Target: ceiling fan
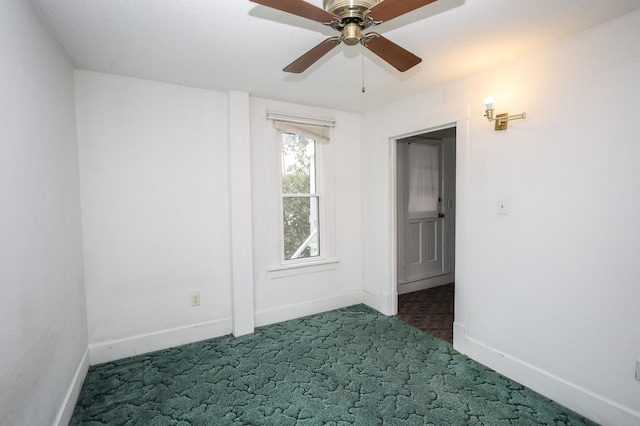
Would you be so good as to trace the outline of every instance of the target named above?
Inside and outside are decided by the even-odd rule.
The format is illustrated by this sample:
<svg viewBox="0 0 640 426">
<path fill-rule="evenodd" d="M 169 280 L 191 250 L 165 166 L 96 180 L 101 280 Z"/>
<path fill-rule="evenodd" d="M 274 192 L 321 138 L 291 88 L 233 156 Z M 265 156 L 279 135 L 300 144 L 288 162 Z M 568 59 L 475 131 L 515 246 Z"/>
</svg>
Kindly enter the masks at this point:
<svg viewBox="0 0 640 426">
<path fill-rule="evenodd" d="M 431 3 L 437 0 L 323 0 L 324 10 L 304 0 L 250 0 L 250 1 L 309 19 L 331 27 L 340 32 L 341 35 L 328 38 L 284 68 L 284 72 L 301 73 L 338 45 L 343 42 L 347 45 L 355 45 L 360 43 L 401 72 L 405 71 L 420 63 L 421 59 L 413 54 L 375 32 L 363 33 L 367 28 L 380 24 Z"/>
</svg>

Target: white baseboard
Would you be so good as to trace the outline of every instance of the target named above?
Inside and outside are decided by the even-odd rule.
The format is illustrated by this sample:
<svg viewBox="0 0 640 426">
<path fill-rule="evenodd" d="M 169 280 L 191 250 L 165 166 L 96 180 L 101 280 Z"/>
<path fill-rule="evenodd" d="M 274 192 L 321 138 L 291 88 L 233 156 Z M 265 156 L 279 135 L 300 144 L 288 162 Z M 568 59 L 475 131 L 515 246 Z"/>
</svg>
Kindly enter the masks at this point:
<svg viewBox="0 0 640 426">
<path fill-rule="evenodd" d="M 458 322 L 454 321 L 453 326 L 453 345 L 454 349 L 461 353 L 466 354 L 465 348 L 466 334 L 466 326 Z"/>
<path fill-rule="evenodd" d="M 158 331 L 111 341 L 89 344 L 89 360 L 91 365 L 99 364 L 146 353 L 217 337 L 223 336 L 232 333 L 232 323 L 231 318 L 218 320 Z"/>
<path fill-rule="evenodd" d="M 255 321 L 256 327 L 263 326 L 302 317 L 316 314 L 357 304 L 362 303 L 362 291 L 354 291 L 337 296 L 314 300 L 301 303 L 288 305 L 271 309 L 259 311 L 255 312 Z"/>
<path fill-rule="evenodd" d="M 67 426 L 71 419 L 85 378 L 89 368 L 89 351 L 87 347 L 79 363 L 73 378 L 65 395 L 63 402 L 53 423 L 54 426 Z"/>
<path fill-rule="evenodd" d="M 456 347 L 456 331 L 454 327 L 454 348 L 461 347 L 466 355 L 478 362 L 523 385 L 600 424 L 622 426 L 636 426 L 640 424 L 640 412 L 634 410 L 552 374 L 536 366 L 491 347 L 485 343 L 465 335 L 464 345 Z"/>
<path fill-rule="evenodd" d="M 362 293 L 362 302 L 368 306 L 386 315 L 391 315 L 387 312 L 388 310 L 388 296 L 386 293 L 382 295 L 377 295 L 364 291 Z"/>
</svg>

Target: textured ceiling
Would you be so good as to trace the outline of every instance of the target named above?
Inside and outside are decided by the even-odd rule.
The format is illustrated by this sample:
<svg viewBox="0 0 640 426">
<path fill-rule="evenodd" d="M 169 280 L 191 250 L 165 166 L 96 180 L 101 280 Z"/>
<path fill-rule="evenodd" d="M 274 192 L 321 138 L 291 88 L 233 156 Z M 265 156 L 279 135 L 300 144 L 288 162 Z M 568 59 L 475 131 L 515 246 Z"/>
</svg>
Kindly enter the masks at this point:
<svg viewBox="0 0 640 426">
<path fill-rule="evenodd" d="M 323 40 L 338 33 L 320 24 L 244 0 L 32 0 L 43 19 L 71 57 L 75 68 L 124 75 L 221 91 L 236 90 L 248 92 L 253 96 L 357 112 L 362 112 L 450 80 L 465 76 L 640 8 L 640 0 L 441 0 L 378 26 L 375 30 L 423 59 L 421 64 L 404 73 L 399 72 L 361 46 L 339 46 L 302 74 L 283 73 L 282 68 Z M 321 8 L 323 0 L 308 0 Z M 364 74 L 366 93 L 361 91 Z"/>
</svg>

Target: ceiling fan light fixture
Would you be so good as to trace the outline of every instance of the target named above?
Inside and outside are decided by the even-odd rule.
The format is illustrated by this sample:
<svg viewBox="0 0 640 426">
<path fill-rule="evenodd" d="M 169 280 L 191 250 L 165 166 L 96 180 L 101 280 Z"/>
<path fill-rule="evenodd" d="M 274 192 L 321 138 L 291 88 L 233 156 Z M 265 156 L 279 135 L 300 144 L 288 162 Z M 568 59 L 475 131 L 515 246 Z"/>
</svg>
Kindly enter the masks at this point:
<svg viewBox="0 0 640 426">
<path fill-rule="evenodd" d="M 360 26 L 356 23 L 349 23 L 344 27 L 342 39 L 345 44 L 351 46 L 357 45 L 361 42 L 363 35 Z"/>
</svg>

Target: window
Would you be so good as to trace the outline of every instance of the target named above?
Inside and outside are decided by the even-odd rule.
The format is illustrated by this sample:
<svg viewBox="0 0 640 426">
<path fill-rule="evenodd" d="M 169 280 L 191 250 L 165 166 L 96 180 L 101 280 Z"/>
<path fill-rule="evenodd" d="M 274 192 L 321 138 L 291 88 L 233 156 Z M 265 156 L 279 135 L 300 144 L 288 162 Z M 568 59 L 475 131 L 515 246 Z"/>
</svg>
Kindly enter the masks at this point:
<svg viewBox="0 0 640 426">
<path fill-rule="evenodd" d="M 316 151 L 316 143 L 313 139 L 297 134 L 282 131 L 281 136 L 281 178 L 283 242 L 283 260 L 291 260 L 310 257 L 317 257 L 321 256 L 320 233 L 320 213 L 321 195 L 318 190 L 317 180 Z"/>
<path fill-rule="evenodd" d="M 329 130 L 333 122 L 311 123 L 307 120 L 294 121 L 271 117 L 274 121 L 274 126 L 278 131 L 279 168 L 280 220 L 280 265 L 296 266 L 325 261 L 332 252 L 331 245 L 327 243 L 326 209 L 327 169 L 324 161 L 329 141 Z"/>
</svg>

